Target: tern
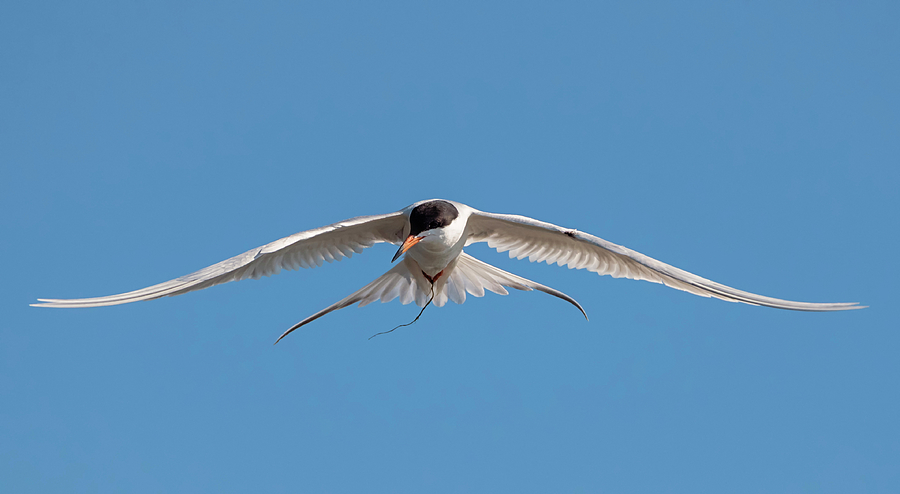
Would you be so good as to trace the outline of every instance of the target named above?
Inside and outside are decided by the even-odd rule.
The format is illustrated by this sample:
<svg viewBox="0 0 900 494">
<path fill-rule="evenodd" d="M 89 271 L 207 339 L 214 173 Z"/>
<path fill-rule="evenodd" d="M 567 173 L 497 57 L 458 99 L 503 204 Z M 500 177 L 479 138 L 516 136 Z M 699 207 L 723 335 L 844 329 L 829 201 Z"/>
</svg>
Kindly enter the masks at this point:
<svg viewBox="0 0 900 494">
<path fill-rule="evenodd" d="M 587 233 L 518 215 L 487 213 L 454 201 L 434 199 L 415 203 L 395 213 L 358 217 L 288 236 L 182 277 L 135 291 L 110 296 L 79 299 L 40 299 L 36 307 L 79 308 L 116 305 L 177 295 L 232 281 L 273 275 L 285 269 L 311 268 L 348 257 L 380 242 L 400 245 L 391 262 L 402 260 L 384 274 L 351 295 L 297 323 L 282 334 L 276 343 L 293 331 L 331 312 L 357 303 L 361 307 L 378 300 L 389 302 L 398 298 L 403 305 L 413 302 L 424 309 L 431 302 L 440 307 L 450 300 L 458 304 L 465 303 L 467 294 L 482 298 L 486 290 L 503 295 L 508 294 L 506 287 L 526 291 L 538 290 L 571 303 L 587 318 L 585 311 L 577 301 L 562 292 L 487 264 L 465 253 L 463 247 L 481 241 L 500 252 L 509 252 L 510 257 L 587 270 L 602 275 L 655 282 L 700 296 L 775 308 L 803 311 L 835 311 L 865 308 L 857 303 L 813 303 L 790 301 L 749 293 L 706 279 Z"/>
</svg>

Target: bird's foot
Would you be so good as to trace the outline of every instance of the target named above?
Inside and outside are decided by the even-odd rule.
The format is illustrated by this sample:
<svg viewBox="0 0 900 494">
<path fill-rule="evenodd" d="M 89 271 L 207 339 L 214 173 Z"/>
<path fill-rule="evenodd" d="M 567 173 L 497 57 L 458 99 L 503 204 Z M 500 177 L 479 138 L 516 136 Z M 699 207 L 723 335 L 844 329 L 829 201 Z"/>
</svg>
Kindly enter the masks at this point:
<svg viewBox="0 0 900 494">
<path fill-rule="evenodd" d="M 430 282 L 432 283 L 432 286 L 443 274 L 443 270 L 442 270 L 432 277 L 423 271 L 422 272 L 423 276 Z"/>
</svg>

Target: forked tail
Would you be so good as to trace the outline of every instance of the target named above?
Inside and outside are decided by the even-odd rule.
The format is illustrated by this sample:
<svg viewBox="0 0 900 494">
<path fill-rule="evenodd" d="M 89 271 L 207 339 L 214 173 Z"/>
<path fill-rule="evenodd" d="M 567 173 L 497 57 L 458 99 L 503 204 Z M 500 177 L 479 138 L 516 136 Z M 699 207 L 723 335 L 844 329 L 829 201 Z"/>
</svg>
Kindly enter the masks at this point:
<svg viewBox="0 0 900 494">
<path fill-rule="evenodd" d="M 562 292 L 505 271 L 476 259 L 462 252 L 459 257 L 444 270 L 444 274 L 434 282 L 434 304 L 439 307 L 444 305 L 448 299 L 458 304 L 465 303 L 467 293 L 477 297 L 483 297 L 486 290 L 502 295 L 508 294 L 507 287 L 525 291 L 537 290 L 565 300 L 578 308 L 587 320 L 586 313 L 577 301 Z M 405 257 L 402 261 L 377 279 L 340 301 L 310 316 L 294 325 L 280 336 L 276 343 L 293 331 L 333 311 L 347 307 L 356 303 L 361 307 L 378 300 L 389 302 L 397 298 L 405 305 L 415 301 L 419 307 L 424 307 L 432 294 L 432 284 L 423 274 L 417 263 L 409 257 Z"/>
</svg>

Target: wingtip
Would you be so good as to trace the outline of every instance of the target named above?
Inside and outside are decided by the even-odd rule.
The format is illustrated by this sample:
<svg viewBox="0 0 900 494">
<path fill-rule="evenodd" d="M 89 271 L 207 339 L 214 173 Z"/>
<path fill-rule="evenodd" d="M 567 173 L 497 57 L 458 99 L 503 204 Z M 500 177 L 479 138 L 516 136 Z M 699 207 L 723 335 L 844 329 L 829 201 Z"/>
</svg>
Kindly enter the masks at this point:
<svg viewBox="0 0 900 494">
<path fill-rule="evenodd" d="M 832 307 L 823 310 L 827 312 L 850 310 L 863 309 L 870 307 L 866 306 L 859 305 L 859 302 L 854 302 L 850 303 L 840 303 L 832 304 Z"/>
</svg>

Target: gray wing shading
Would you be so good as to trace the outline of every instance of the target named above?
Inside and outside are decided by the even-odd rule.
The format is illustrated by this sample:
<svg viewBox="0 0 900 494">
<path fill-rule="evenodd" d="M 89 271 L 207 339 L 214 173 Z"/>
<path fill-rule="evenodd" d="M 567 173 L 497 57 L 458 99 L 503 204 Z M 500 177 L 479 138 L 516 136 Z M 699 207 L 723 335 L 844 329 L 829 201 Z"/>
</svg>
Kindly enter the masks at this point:
<svg viewBox="0 0 900 494">
<path fill-rule="evenodd" d="M 39 299 L 40 303 L 31 305 L 39 307 L 66 308 L 80 308 L 116 305 L 177 295 L 228 282 L 277 274 L 283 269 L 310 268 L 351 256 L 377 243 L 388 242 L 399 242 L 406 222 L 403 212 L 397 212 L 384 215 L 363 216 L 288 236 L 195 272 L 172 280 L 135 291 L 109 296 L 79 299 Z"/>
<path fill-rule="evenodd" d="M 789 301 L 745 292 L 701 277 L 659 261 L 627 248 L 586 233 L 562 227 L 523 216 L 488 213 L 477 211 L 469 219 L 470 236 L 467 243 L 486 242 L 489 246 L 518 259 L 527 258 L 531 261 L 554 263 L 577 269 L 585 269 L 602 275 L 661 283 L 674 288 L 705 297 L 713 297 L 728 301 L 801 311 L 833 311 L 864 308 L 856 303 L 813 303 Z"/>
</svg>

